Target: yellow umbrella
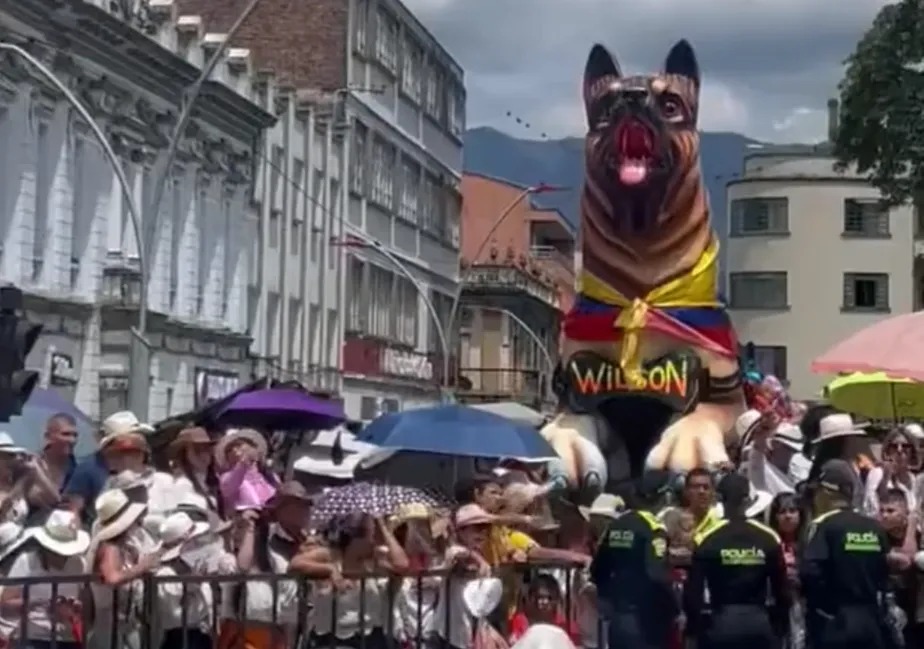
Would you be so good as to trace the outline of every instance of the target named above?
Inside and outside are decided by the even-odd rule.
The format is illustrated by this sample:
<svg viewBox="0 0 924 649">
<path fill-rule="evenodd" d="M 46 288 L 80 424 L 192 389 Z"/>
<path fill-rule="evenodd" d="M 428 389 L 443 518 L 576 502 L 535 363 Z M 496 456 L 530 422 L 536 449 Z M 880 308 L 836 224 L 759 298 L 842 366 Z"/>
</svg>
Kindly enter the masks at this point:
<svg viewBox="0 0 924 649">
<path fill-rule="evenodd" d="M 874 420 L 895 420 L 924 419 L 924 382 L 919 382 L 908 379 L 892 378 L 882 371 L 874 373 L 856 373 L 835 378 L 824 389 L 830 403 L 838 409 Z"/>
</svg>

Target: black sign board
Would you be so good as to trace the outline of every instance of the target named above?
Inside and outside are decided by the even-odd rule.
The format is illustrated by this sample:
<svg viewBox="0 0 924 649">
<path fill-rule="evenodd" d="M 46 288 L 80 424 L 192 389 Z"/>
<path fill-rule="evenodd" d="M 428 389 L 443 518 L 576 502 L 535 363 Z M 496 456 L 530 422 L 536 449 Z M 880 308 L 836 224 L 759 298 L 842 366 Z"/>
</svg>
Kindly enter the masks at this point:
<svg viewBox="0 0 924 649">
<path fill-rule="evenodd" d="M 614 398 L 641 397 L 656 399 L 679 413 L 686 413 L 699 402 L 701 381 L 703 376 L 701 361 L 695 353 L 684 349 L 641 364 L 640 379 L 636 385 L 629 381 L 616 359 L 605 358 L 593 352 L 578 352 L 570 357 L 561 368 L 560 385 L 568 395 L 568 401 L 578 411 L 591 412 L 597 409 L 599 405 Z"/>
</svg>

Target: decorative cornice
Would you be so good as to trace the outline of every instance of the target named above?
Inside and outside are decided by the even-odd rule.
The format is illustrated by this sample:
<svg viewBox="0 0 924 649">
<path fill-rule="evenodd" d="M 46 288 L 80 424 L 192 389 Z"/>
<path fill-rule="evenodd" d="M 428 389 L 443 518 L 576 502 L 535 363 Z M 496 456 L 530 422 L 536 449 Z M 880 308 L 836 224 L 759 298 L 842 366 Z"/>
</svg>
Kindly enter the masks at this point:
<svg viewBox="0 0 924 649">
<path fill-rule="evenodd" d="M 150 36 L 154 35 L 169 16 L 164 12 L 156 11 L 151 5 L 149 0 L 110 0 L 110 13 L 137 29 Z"/>
</svg>

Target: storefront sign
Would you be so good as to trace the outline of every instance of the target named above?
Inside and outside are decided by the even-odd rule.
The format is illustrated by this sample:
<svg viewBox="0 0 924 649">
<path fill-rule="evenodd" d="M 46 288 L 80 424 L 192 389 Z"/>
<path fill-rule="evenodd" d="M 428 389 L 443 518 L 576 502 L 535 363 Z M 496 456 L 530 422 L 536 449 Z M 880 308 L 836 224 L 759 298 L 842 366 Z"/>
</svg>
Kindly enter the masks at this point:
<svg viewBox="0 0 924 649">
<path fill-rule="evenodd" d="M 79 376 L 75 369 L 72 356 L 60 353 L 52 353 L 50 361 L 50 370 L 49 383 L 53 386 L 73 386 L 77 384 Z"/>
<path fill-rule="evenodd" d="M 240 386 L 240 380 L 238 374 L 225 371 L 197 368 L 195 372 L 195 397 L 194 401 L 196 409 L 209 403 L 223 398 L 237 390 Z"/>
<path fill-rule="evenodd" d="M 425 355 L 389 347 L 383 347 L 382 352 L 382 373 L 390 375 L 405 378 L 428 381 L 433 380 L 433 365 Z"/>
<path fill-rule="evenodd" d="M 605 358 L 592 352 L 578 352 L 568 360 L 565 367 L 566 385 L 570 398 L 583 409 L 591 410 L 604 401 L 614 398 L 640 396 L 656 399 L 680 412 L 684 412 L 698 400 L 701 361 L 693 352 L 677 352 L 643 364 L 637 382 L 630 381 L 616 359 Z"/>
</svg>

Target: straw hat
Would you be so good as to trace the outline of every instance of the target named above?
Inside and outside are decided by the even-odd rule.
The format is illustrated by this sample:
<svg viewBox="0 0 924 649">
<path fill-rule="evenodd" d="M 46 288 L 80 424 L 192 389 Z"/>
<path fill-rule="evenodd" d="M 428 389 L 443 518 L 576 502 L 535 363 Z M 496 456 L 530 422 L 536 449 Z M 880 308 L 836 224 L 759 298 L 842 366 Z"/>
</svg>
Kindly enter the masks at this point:
<svg viewBox="0 0 924 649">
<path fill-rule="evenodd" d="M 122 489 L 111 489 L 102 493 L 95 501 L 95 509 L 98 517 L 94 525 L 93 544 L 115 538 L 125 532 L 143 516 L 147 509 L 146 503 L 132 501 Z"/>
<path fill-rule="evenodd" d="M 455 516 L 455 527 L 460 528 L 472 526 L 493 524 L 498 519 L 486 511 L 479 505 L 473 503 L 464 505 L 457 510 Z"/>
<path fill-rule="evenodd" d="M 186 448 L 192 446 L 213 446 L 215 443 L 204 428 L 198 427 L 193 427 L 184 429 L 178 433 L 174 440 L 168 446 L 168 452 L 171 457 L 177 457 Z"/>
<path fill-rule="evenodd" d="M 413 503 L 407 503 L 400 505 L 388 521 L 393 529 L 411 521 L 429 521 L 434 514 L 428 505 L 418 502 Z"/>
<path fill-rule="evenodd" d="M 866 423 L 855 423 L 850 415 L 845 413 L 836 413 L 827 416 L 821 419 L 818 426 L 819 430 L 819 436 L 812 441 L 813 445 L 829 439 L 848 436 L 861 436 L 866 434 L 865 430 L 869 425 Z"/>
<path fill-rule="evenodd" d="M 164 562 L 168 562 L 178 558 L 185 543 L 193 539 L 204 535 L 211 531 L 210 524 L 203 522 L 194 522 L 187 513 L 177 512 L 166 517 L 160 525 L 158 532 L 164 551 L 160 559 Z"/>
<path fill-rule="evenodd" d="M 265 457 L 268 450 L 266 440 L 262 434 L 254 429 L 245 428 L 230 430 L 221 438 L 215 443 L 215 456 L 220 465 L 227 463 L 226 456 L 227 450 L 234 442 L 243 440 L 256 447 L 261 457 Z"/>
<path fill-rule="evenodd" d="M 138 435 L 142 436 L 154 432 L 154 428 L 148 424 L 141 422 L 133 412 L 127 411 L 119 411 L 109 416 L 102 422 L 100 446 L 101 448 L 118 437 L 125 435 Z"/>
<path fill-rule="evenodd" d="M 74 513 L 66 510 L 52 510 L 43 525 L 32 530 L 32 537 L 46 550 L 63 557 L 70 557 L 85 553 L 90 545 L 90 536 L 80 528 L 80 521 Z"/>
<path fill-rule="evenodd" d="M 625 508 L 624 500 L 620 497 L 609 493 L 603 493 L 595 498 L 590 507 L 580 506 L 578 509 L 583 517 L 588 520 L 593 516 L 600 516 L 615 520 L 619 517 L 619 515 Z"/>
<path fill-rule="evenodd" d="M 99 447 L 101 451 L 106 452 L 133 451 L 144 452 L 148 452 L 148 446 L 146 438 L 142 435 L 137 433 L 122 433 L 105 437 L 100 442 Z"/>
<path fill-rule="evenodd" d="M 7 558 L 33 537 L 33 528 L 26 529 L 21 525 L 12 521 L 8 521 L 0 524 L 0 561 Z"/>
<path fill-rule="evenodd" d="M 16 455 L 29 453 L 26 449 L 15 444 L 11 436 L 5 432 L 0 432 L 0 454 Z"/>
<path fill-rule="evenodd" d="M 185 513 L 195 521 L 208 523 L 212 533 L 219 534 L 225 532 L 232 526 L 232 522 L 223 519 L 211 508 L 208 500 L 204 495 L 193 491 L 183 495 L 177 505 L 174 513 Z"/>
</svg>

